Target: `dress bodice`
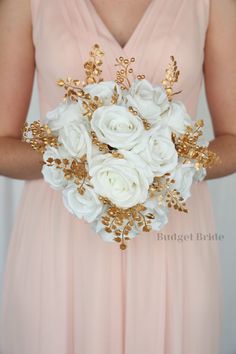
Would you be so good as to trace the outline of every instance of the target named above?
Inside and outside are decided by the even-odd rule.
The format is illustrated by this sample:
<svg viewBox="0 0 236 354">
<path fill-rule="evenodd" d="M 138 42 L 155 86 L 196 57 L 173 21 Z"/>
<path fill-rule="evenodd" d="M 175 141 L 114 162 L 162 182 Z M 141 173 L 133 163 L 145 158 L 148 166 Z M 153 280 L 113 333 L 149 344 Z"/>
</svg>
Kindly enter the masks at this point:
<svg viewBox="0 0 236 354">
<path fill-rule="evenodd" d="M 104 80 L 114 79 L 117 68 L 114 66 L 115 58 L 120 56 L 129 57 L 135 57 L 134 74 L 145 74 L 147 79 L 156 84 L 160 84 L 164 76 L 171 55 L 175 55 L 180 71 L 180 77 L 175 89 L 183 92 L 177 97 L 185 103 L 191 115 L 195 116 L 203 74 L 203 67 L 205 38 L 208 25 L 209 7 L 209 0 L 152 0 L 124 48 L 121 47 L 100 18 L 90 0 L 31 0 L 33 28 L 33 40 L 35 47 L 35 55 L 40 105 L 40 115 L 42 119 L 47 111 L 54 108 L 62 98 L 64 93 L 56 84 L 57 79 L 69 76 L 80 79 L 84 79 L 83 64 L 87 59 L 89 51 L 94 43 L 99 43 L 105 52 L 103 63 L 103 76 Z"/>
</svg>

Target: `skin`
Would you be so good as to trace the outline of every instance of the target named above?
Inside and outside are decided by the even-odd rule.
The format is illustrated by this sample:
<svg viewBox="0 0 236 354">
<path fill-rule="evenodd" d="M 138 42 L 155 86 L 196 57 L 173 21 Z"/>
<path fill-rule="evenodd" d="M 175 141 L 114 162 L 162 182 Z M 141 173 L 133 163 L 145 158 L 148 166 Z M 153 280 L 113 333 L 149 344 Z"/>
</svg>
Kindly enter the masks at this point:
<svg viewBox="0 0 236 354">
<path fill-rule="evenodd" d="M 32 28 L 30 6 L 30 0 L 0 0 L 0 76 L 1 80 L 0 93 L 0 175 L 13 178 L 30 180 L 41 178 L 42 155 L 32 150 L 28 144 L 21 142 L 20 132 L 26 118 L 31 98 L 35 66 L 35 53 L 32 41 Z M 207 171 L 207 179 L 219 178 L 236 172 L 236 72 L 235 68 L 236 44 L 236 0 L 211 0 L 209 27 L 206 38 L 204 70 L 207 98 L 212 119 L 215 137 L 210 143 L 210 148 L 220 156 L 221 162 Z M 133 32 L 143 13 L 149 4 L 150 0 L 102 0 L 91 0 L 99 15 L 113 35 L 123 47 Z M 123 21 L 127 12 L 129 13 L 129 21 Z"/>
</svg>

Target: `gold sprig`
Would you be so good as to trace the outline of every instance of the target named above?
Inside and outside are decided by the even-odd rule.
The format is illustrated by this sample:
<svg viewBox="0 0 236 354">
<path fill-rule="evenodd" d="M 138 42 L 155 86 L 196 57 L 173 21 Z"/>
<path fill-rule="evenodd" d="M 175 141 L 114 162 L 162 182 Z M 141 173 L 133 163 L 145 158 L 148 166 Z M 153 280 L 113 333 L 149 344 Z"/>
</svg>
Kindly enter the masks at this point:
<svg viewBox="0 0 236 354">
<path fill-rule="evenodd" d="M 193 126 L 187 126 L 185 133 L 177 138 L 175 133 L 172 133 L 172 139 L 175 145 L 178 155 L 183 158 L 183 163 L 188 163 L 194 161 L 196 168 L 205 168 L 212 167 L 215 163 L 219 162 L 219 156 L 215 153 L 208 149 L 208 147 L 198 145 L 198 141 L 200 137 L 204 134 L 201 129 L 204 125 L 203 120 L 197 120 Z"/>
<path fill-rule="evenodd" d="M 65 101 L 69 98 L 71 101 L 76 102 L 78 101 L 78 98 L 84 98 L 86 94 L 83 90 L 83 87 L 89 84 L 98 83 L 104 80 L 100 76 L 102 72 L 102 68 L 101 67 L 103 63 L 101 58 L 104 54 L 103 50 L 102 50 L 98 44 L 94 44 L 90 52 L 90 57 L 84 64 L 84 68 L 86 77 L 84 81 L 76 79 L 75 80 L 68 76 L 66 79 L 61 79 L 57 80 L 57 85 L 64 88 L 66 92 L 62 100 Z"/>
<path fill-rule="evenodd" d="M 116 61 L 115 66 L 121 67 L 121 69 L 117 71 L 116 76 L 115 82 L 120 85 L 120 86 L 122 90 L 129 89 L 131 85 L 131 83 L 129 79 L 129 74 L 132 74 L 133 72 L 133 68 L 130 67 L 131 63 L 133 63 L 135 62 L 135 58 L 128 59 L 121 56 L 118 58 L 116 58 Z"/>
<path fill-rule="evenodd" d="M 188 211 L 186 207 L 186 203 L 185 203 L 183 198 L 180 194 L 180 192 L 175 189 L 171 190 L 168 190 L 167 194 L 166 195 L 166 199 L 167 205 L 169 208 L 174 207 L 174 209 L 179 210 L 177 211 L 188 213 Z"/>
<path fill-rule="evenodd" d="M 125 156 L 116 149 L 112 147 L 107 144 L 100 142 L 95 132 L 93 131 L 92 130 L 90 134 L 92 142 L 92 143 L 98 147 L 101 152 L 106 153 L 111 153 L 114 158 L 118 158 L 121 159 Z"/>
<path fill-rule="evenodd" d="M 64 88 L 66 91 L 63 98 L 63 102 L 66 102 L 67 100 L 68 99 L 72 101 L 73 102 L 78 102 L 78 98 L 83 98 L 85 94 L 85 93 L 81 87 L 81 81 L 79 80 L 74 80 L 70 77 L 65 78 L 67 79 L 60 79 L 57 81 L 57 85 Z"/>
<path fill-rule="evenodd" d="M 102 106 L 103 105 L 103 101 L 97 96 L 92 97 L 90 94 L 85 92 L 80 86 L 76 86 L 80 84 L 78 80 L 73 80 L 69 77 L 65 80 L 60 79 L 58 82 L 58 86 L 63 86 L 66 91 L 64 95 L 63 100 L 65 102 L 69 99 L 73 102 L 78 102 L 78 99 L 82 100 L 82 104 L 85 111 L 84 111 L 83 115 L 87 117 L 90 121 L 91 120 L 93 113 L 97 108 Z M 75 84 L 75 82 L 78 82 L 78 84 Z"/>
<path fill-rule="evenodd" d="M 158 205 L 162 205 L 164 200 L 169 208 L 173 207 L 179 211 L 185 212 L 187 213 L 188 211 L 185 202 L 184 203 L 183 198 L 180 194 L 180 192 L 175 189 L 172 189 L 172 185 L 176 182 L 173 178 L 170 178 L 170 173 L 166 173 L 164 176 L 158 177 L 154 177 L 153 183 L 150 185 L 149 190 L 149 197 L 152 198 L 157 198 L 157 201 Z"/>
<path fill-rule="evenodd" d="M 113 94 L 111 98 L 111 104 L 117 104 L 119 97 L 118 90 L 117 92 L 117 87 L 115 86 L 114 85 Z"/>
<path fill-rule="evenodd" d="M 134 116 L 138 116 L 141 119 L 145 130 L 149 130 L 151 129 L 151 125 L 146 118 L 145 118 L 136 110 L 131 106 L 128 107 L 129 112 L 133 114 Z"/>
<path fill-rule="evenodd" d="M 58 147 L 59 145 L 57 136 L 53 135 L 48 125 L 47 124 L 41 125 L 40 121 L 38 120 L 30 124 L 26 122 L 23 127 L 22 132 L 22 141 L 23 141 L 30 144 L 33 149 L 43 154 L 48 146 L 54 147 Z"/>
<path fill-rule="evenodd" d="M 124 157 L 124 155 L 117 150 L 115 149 L 111 151 L 111 153 L 114 158 L 123 159 Z"/>
<path fill-rule="evenodd" d="M 100 196 L 100 200 L 104 203 L 103 204 L 108 206 L 106 214 L 102 216 L 102 222 L 104 226 L 104 230 L 108 233 L 114 233 L 114 241 L 120 243 L 120 248 L 124 251 L 127 247 L 127 241 L 130 240 L 129 233 L 134 229 L 140 229 L 145 232 L 149 232 L 152 228 L 151 224 L 155 217 L 153 214 L 149 213 L 145 215 L 146 208 L 143 204 L 138 204 L 130 208 L 124 209 L 116 206 L 107 198 Z"/>
<path fill-rule="evenodd" d="M 68 180 L 72 180 L 78 187 L 77 189 L 80 194 L 84 194 L 85 190 L 85 185 L 89 185 L 90 176 L 88 175 L 87 162 L 85 154 L 84 156 L 79 159 L 81 160 L 72 159 L 74 160 L 62 159 L 56 158 L 56 159 L 49 157 L 45 163 L 48 166 L 54 166 L 57 168 L 62 170 L 64 174 L 65 179 Z"/>
<path fill-rule="evenodd" d="M 141 80 L 145 79 L 145 75 L 143 74 L 141 75 L 139 74 L 135 77 L 139 80 Z"/>
<path fill-rule="evenodd" d="M 172 101 L 174 95 L 178 94 L 182 91 L 174 92 L 173 93 L 173 88 L 174 84 L 178 82 L 179 74 L 180 76 L 180 71 L 178 70 L 177 63 L 173 55 L 170 58 L 171 61 L 168 66 L 165 73 L 165 78 L 162 82 L 163 85 L 167 95 L 169 101 Z"/>
<path fill-rule="evenodd" d="M 107 144 L 100 142 L 95 132 L 93 131 L 92 130 L 90 134 L 92 141 L 92 143 L 98 147 L 100 152 L 109 153 L 110 151 L 109 146 Z"/>
<path fill-rule="evenodd" d="M 93 114 L 95 110 L 102 106 L 103 106 L 103 101 L 97 96 L 91 97 L 91 95 L 89 94 L 84 94 L 82 103 L 85 111 L 83 114 L 85 116 L 90 120 L 92 119 Z"/>
<path fill-rule="evenodd" d="M 100 76 L 102 72 L 102 68 L 101 67 L 103 63 L 101 59 L 104 55 L 104 52 L 98 44 L 94 44 L 93 48 L 92 49 L 89 54 L 91 58 L 87 61 L 84 63 L 84 67 L 86 76 L 85 85 L 89 84 L 98 83 L 102 81 L 104 80 L 100 77 Z"/>
<path fill-rule="evenodd" d="M 85 92 L 83 88 L 79 87 L 79 80 L 74 80 L 69 77 L 64 80 L 61 79 L 57 81 L 57 84 L 62 87 L 67 91 L 64 95 L 63 100 L 65 102 L 69 99 L 73 102 L 78 102 L 78 99 L 81 99 L 85 108 L 88 110 L 84 112 L 86 116 L 87 114 L 90 119 L 91 115 L 87 113 L 89 112 L 93 112 L 99 107 L 103 105 L 103 101 L 97 96 L 91 97 L 91 95 L 90 94 Z"/>
<path fill-rule="evenodd" d="M 170 173 L 166 173 L 165 175 L 159 177 L 155 176 L 152 183 L 149 188 L 149 193 L 150 197 L 152 197 L 156 195 L 156 193 L 160 193 L 170 188 L 173 183 L 175 183 L 175 180 L 170 178 Z"/>
</svg>

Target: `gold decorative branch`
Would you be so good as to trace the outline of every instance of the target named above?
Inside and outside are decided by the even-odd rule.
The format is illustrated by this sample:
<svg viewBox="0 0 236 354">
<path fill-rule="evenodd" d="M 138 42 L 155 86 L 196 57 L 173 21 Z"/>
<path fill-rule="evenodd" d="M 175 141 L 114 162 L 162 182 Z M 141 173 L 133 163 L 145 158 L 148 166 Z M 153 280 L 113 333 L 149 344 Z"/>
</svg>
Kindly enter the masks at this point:
<svg viewBox="0 0 236 354">
<path fill-rule="evenodd" d="M 198 141 L 200 137 L 203 133 L 201 129 L 204 125 L 203 120 L 197 120 L 193 126 L 188 126 L 185 133 L 177 138 L 176 134 L 172 133 L 172 139 L 174 143 L 179 156 L 183 158 L 183 163 L 188 163 L 193 161 L 191 160 L 195 160 L 195 164 L 196 168 L 207 168 L 212 166 L 216 163 L 220 161 L 219 156 L 215 153 L 208 149 L 208 147 L 198 145 Z"/>
<path fill-rule="evenodd" d="M 98 44 L 94 44 L 90 52 L 90 58 L 84 63 L 85 77 L 86 75 L 85 81 L 77 80 L 79 79 L 73 80 L 70 76 L 65 79 L 61 79 L 57 80 L 57 84 L 61 87 L 65 87 L 66 92 L 62 101 L 66 101 L 68 97 L 71 101 L 76 102 L 78 101 L 78 98 L 84 98 L 85 94 L 82 88 L 87 85 L 101 82 L 103 80 L 100 76 L 102 72 L 102 67 L 101 69 L 103 63 L 101 59 L 103 57 L 104 53 Z"/>
<path fill-rule="evenodd" d="M 133 114 L 134 116 L 138 116 L 141 119 L 145 130 L 149 130 L 151 129 L 151 125 L 146 118 L 145 118 L 136 110 L 131 106 L 128 107 L 129 112 Z"/>
<path fill-rule="evenodd" d="M 23 141 L 30 144 L 33 149 L 43 154 L 48 146 L 54 147 L 58 147 L 59 145 L 57 136 L 53 135 L 48 125 L 47 124 L 41 125 L 40 121 L 35 121 L 29 125 L 28 123 L 25 123 L 22 132 L 23 133 L 22 137 L 22 141 Z"/>
<path fill-rule="evenodd" d="M 98 83 L 102 81 L 104 80 L 100 77 L 100 76 L 102 72 L 102 68 L 101 67 L 103 63 L 101 59 L 104 55 L 104 52 L 98 44 L 95 44 L 89 54 L 91 58 L 87 61 L 84 63 L 84 67 L 86 76 L 85 85 L 89 84 Z"/>
<path fill-rule="evenodd" d="M 123 251 L 127 247 L 126 242 L 130 239 L 129 234 L 132 229 L 137 228 L 135 229 L 141 228 L 142 231 L 147 232 L 152 229 L 151 224 L 152 220 L 155 219 L 154 215 L 149 212 L 146 216 L 144 213 L 146 208 L 143 204 L 138 204 L 130 208 L 125 209 L 117 207 L 107 198 L 100 196 L 100 200 L 104 203 L 103 204 L 108 206 L 106 213 L 102 217 L 102 223 L 104 226 L 104 230 L 108 233 L 114 233 L 114 241 L 120 243 L 120 247 Z"/>
<path fill-rule="evenodd" d="M 83 156 L 78 162 L 78 159 L 74 159 L 70 161 L 67 159 L 62 159 L 49 157 L 45 163 L 47 166 L 51 167 L 53 166 L 63 171 L 65 179 L 67 180 L 71 180 L 77 185 L 78 185 L 77 189 L 80 194 L 84 194 L 85 190 L 84 186 L 89 184 L 90 177 L 89 177 L 87 169 L 87 163 L 86 156 Z"/>
<path fill-rule="evenodd" d="M 117 71 L 116 76 L 115 82 L 120 85 L 121 89 L 126 90 L 124 89 L 129 89 L 131 85 L 131 83 L 129 79 L 129 74 L 132 74 L 133 72 L 133 68 L 130 67 L 131 63 L 133 63 L 135 62 L 135 58 L 128 59 L 121 56 L 118 58 L 116 58 L 116 63 L 113 65 L 120 67 L 121 69 Z"/>
<path fill-rule="evenodd" d="M 165 78 L 162 82 L 163 85 L 167 95 L 169 101 L 172 101 L 174 95 L 176 95 L 180 93 L 182 91 L 174 92 L 173 89 L 174 84 L 178 82 L 179 74 L 180 76 L 180 71 L 178 70 L 177 63 L 173 55 L 170 58 L 171 61 L 168 66 L 165 73 Z"/>
<path fill-rule="evenodd" d="M 180 194 L 180 192 L 175 189 L 171 190 L 169 190 L 166 195 L 166 199 L 167 205 L 169 208 L 174 207 L 174 209 L 175 209 L 182 212 L 188 213 L 188 211 L 186 207 L 186 203 L 184 202 L 183 198 Z"/>
<path fill-rule="evenodd" d="M 164 176 L 158 177 L 154 177 L 153 183 L 150 185 L 149 189 L 149 193 L 150 197 L 155 198 L 157 198 L 157 204 L 161 205 L 164 199 L 169 208 L 173 207 L 179 211 L 187 213 L 188 211 L 185 202 L 184 203 L 183 198 L 180 193 L 180 192 L 173 188 L 172 186 L 175 182 L 175 180 L 170 178 L 170 173 L 166 173 Z"/>
<path fill-rule="evenodd" d="M 103 105 L 103 101 L 97 96 L 91 97 L 91 95 L 89 94 L 84 94 L 82 103 L 85 111 L 83 114 L 85 116 L 90 120 L 92 119 L 93 112 L 98 108 L 102 106 Z"/>
<path fill-rule="evenodd" d="M 78 102 L 78 98 L 84 97 L 85 94 L 83 90 L 80 86 L 82 86 L 82 84 L 80 80 L 74 80 L 70 77 L 65 78 L 67 79 L 60 79 L 57 81 L 57 85 L 64 88 L 66 92 L 64 95 L 63 100 L 65 102 L 69 99 L 73 102 Z"/>
</svg>

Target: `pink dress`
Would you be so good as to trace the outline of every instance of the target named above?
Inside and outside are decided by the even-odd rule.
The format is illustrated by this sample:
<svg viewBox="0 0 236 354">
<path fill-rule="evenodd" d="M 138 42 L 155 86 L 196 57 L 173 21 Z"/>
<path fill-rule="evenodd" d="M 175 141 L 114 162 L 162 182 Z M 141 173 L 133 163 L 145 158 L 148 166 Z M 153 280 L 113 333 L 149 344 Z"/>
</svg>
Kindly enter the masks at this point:
<svg viewBox="0 0 236 354">
<path fill-rule="evenodd" d="M 88 224 L 75 218 L 64 208 L 60 192 L 54 191 L 42 180 L 26 182 L 11 240 L 6 264 L 1 312 L 1 354 L 218 354 L 221 317 L 221 295 L 218 241 L 200 240 L 197 237 L 215 233 L 211 201 L 206 181 L 192 187 L 192 196 L 187 203 L 189 214 L 183 214 L 174 210 L 170 211 L 169 223 L 158 236 L 156 232 L 144 233 L 129 242 L 127 250 L 121 251 L 118 244 L 106 242 L 93 232 Z M 150 4 L 125 47 L 121 47 L 104 24 L 89 0 L 31 0 L 36 67 L 40 102 L 41 118 L 58 104 L 65 91 L 56 85 L 56 79 L 68 77 L 83 78 L 83 65 L 93 44 L 98 42 L 105 51 L 103 77 L 106 81 L 113 78 L 117 68 L 113 66 L 116 56 L 136 57 L 135 73 L 143 74 L 154 83 L 160 84 L 171 54 L 176 57 L 181 73 L 177 88 L 183 91 L 178 98 L 184 101 L 191 115 L 195 116 L 203 74 L 204 47 L 209 15 L 209 0 L 153 0 Z M 180 242 L 176 239 L 184 235 L 192 240 Z"/>
</svg>

